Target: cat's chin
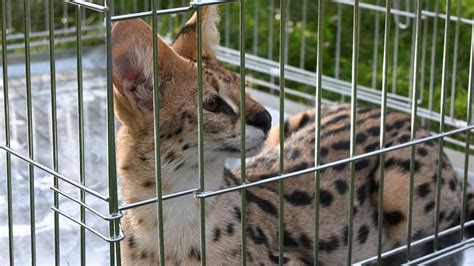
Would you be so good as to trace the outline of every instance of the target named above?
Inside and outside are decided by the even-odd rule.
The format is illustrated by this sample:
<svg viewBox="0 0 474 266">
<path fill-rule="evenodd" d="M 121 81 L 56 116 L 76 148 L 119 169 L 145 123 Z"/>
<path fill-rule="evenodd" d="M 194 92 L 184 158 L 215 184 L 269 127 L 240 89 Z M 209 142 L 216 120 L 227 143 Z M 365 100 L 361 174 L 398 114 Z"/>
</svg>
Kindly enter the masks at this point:
<svg viewBox="0 0 474 266">
<path fill-rule="evenodd" d="M 219 150 L 219 151 L 224 157 L 233 158 L 238 158 L 241 156 L 241 152 L 240 149 L 229 147 Z M 245 152 L 245 156 L 246 158 L 255 156 L 256 155 L 261 151 L 265 143 L 264 141 L 259 144 L 251 148 L 246 149 Z"/>
</svg>

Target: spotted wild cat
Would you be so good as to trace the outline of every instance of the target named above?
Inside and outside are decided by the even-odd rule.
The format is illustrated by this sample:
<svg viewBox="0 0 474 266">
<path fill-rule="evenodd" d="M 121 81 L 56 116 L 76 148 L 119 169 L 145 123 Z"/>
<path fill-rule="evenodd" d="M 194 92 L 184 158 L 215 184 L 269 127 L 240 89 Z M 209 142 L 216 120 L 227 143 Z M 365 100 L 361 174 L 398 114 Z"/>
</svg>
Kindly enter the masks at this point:
<svg viewBox="0 0 474 266">
<path fill-rule="evenodd" d="M 239 77 L 216 61 L 215 51 L 219 38 L 217 29 L 218 17 L 214 7 L 209 6 L 203 9 L 203 65 L 205 182 L 206 190 L 215 190 L 239 184 L 240 172 L 225 169 L 224 158 L 240 156 L 240 112 L 246 113 L 246 146 L 248 155 L 255 154 L 263 146 L 263 150 L 258 155 L 247 160 L 247 173 L 249 181 L 255 181 L 279 175 L 278 129 L 274 129 L 265 145 L 265 140 L 271 125 L 271 118 L 263 106 L 246 94 L 246 110 L 240 110 Z M 130 203 L 155 197 L 153 109 L 152 91 L 152 35 L 150 27 L 141 20 L 135 19 L 116 23 L 113 29 L 113 60 L 115 92 L 115 114 L 122 124 L 117 138 L 119 171 L 124 201 Z M 158 48 L 162 177 L 163 194 L 198 187 L 197 124 L 197 90 L 196 31 L 197 23 L 195 14 L 183 28 L 172 45 L 167 44 L 157 35 Z M 380 162 L 379 155 L 356 161 L 353 254 L 353 262 L 376 254 L 379 168 L 382 163 L 385 167 L 383 250 L 405 243 L 410 148 L 388 152 L 385 162 Z M 343 164 L 321 171 L 320 210 L 320 262 L 324 265 L 337 265 L 345 263 L 347 251 L 347 221 L 349 186 L 349 165 Z M 284 200 L 284 262 L 289 265 L 312 265 L 314 242 L 314 173 L 285 180 Z M 278 228 L 279 202 L 277 182 L 247 189 L 247 212 L 248 264 L 253 265 L 271 265 L 278 262 Z M 208 265 L 239 265 L 241 255 L 240 192 L 233 192 L 206 199 L 206 253 Z M 166 265 L 199 265 L 201 256 L 200 249 L 198 200 L 191 195 L 163 202 L 165 254 Z M 121 222 L 126 236 L 122 244 L 122 262 L 126 265 L 155 265 L 159 264 L 156 210 L 156 204 L 127 210 Z M 437 143 L 430 141 L 417 146 L 415 165 L 415 191 L 413 208 L 413 235 L 417 238 L 433 233 Z M 291 117 L 285 126 L 288 135 L 285 141 L 285 161 L 286 173 L 314 166 L 314 110 Z M 321 163 L 332 162 L 349 156 L 350 109 L 347 104 L 323 107 L 324 113 L 321 123 Z M 443 185 L 441 189 L 441 230 L 459 222 L 461 187 L 447 158 L 443 162 Z M 376 150 L 379 145 L 380 110 L 358 107 L 357 112 L 357 154 Z M 409 116 L 394 112 L 387 115 L 387 146 L 395 145 L 409 140 L 410 124 Z M 428 136 L 428 132 L 421 128 L 417 130 L 417 137 Z M 474 211 L 470 188 L 470 211 Z"/>
</svg>

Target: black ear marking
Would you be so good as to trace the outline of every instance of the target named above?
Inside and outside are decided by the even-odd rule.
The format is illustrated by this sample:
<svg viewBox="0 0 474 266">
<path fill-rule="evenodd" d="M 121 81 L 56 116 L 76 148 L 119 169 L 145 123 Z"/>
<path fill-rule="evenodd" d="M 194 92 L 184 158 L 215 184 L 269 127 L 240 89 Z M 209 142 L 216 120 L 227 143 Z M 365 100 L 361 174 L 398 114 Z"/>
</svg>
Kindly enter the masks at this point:
<svg viewBox="0 0 474 266">
<path fill-rule="evenodd" d="M 215 6 L 205 6 L 202 10 L 202 25 L 201 25 L 197 25 L 197 12 L 193 14 L 186 24 L 181 28 L 179 33 L 172 45 L 173 48 L 177 53 L 186 58 L 192 59 L 196 59 L 197 55 L 197 47 L 196 43 L 197 27 L 201 26 L 203 35 L 202 42 L 202 48 L 203 56 L 211 57 L 215 57 L 214 52 L 214 48 L 219 44 L 219 34 L 217 30 L 217 25 L 219 22 L 219 17 Z"/>
<path fill-rule="evenodd" d="M 196 21 L 193 21 L 186 24 L 182 27 L 177 35 L 176 39 L 174 40 L 172 44 L 173 44 L 177 41 L 176 40 L 180 38 L 181 36 L 182 35 L 190 33 L 195 33 L 196 31 Z"/>
</svg>

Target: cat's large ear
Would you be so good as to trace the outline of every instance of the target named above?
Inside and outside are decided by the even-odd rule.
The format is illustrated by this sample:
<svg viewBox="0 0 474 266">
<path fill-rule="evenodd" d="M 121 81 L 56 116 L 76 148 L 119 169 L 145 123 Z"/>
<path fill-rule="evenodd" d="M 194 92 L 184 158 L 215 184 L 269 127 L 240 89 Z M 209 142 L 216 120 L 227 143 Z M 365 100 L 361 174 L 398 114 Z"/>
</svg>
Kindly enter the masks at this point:
<svg viewBox="0 0 474 266">
<path fill-rule="evenodd" d="M 115 111 L 117 116 L 122 123 L 131 126 L 141 126 L 137 123 L 146 123 L 143 118 L 152 113 L 153 105 L 152 87 L 153 79 L 153 38 L 151 29 L 142 19 L 134 19 L 116 23 L 113 28 L 112 35 L 113 80 L 115 87 L 114 95 L 116 100 L 115 107 Z M 160 36 L 156 36 L 157 40 L 158 60 L 160 75 L 164 73 L 173 73 L 182 67 L 184 61 Z"/>
<path fill-rule="evenodd" d="M 203 56 L 210 57 L 215 57 L 215 49 L 219 42 L 219 34 L 217 27 L 220 19 L 218 15 L 216 6 L 209 5 L 204 7 L 202 11 L 202 48 Z M 173 49 L 179 54 L 184 57 L 193 59 L 197 59 L 197 13 L 195 13 L 180 31 L 172 46 Z"/>
</svg>

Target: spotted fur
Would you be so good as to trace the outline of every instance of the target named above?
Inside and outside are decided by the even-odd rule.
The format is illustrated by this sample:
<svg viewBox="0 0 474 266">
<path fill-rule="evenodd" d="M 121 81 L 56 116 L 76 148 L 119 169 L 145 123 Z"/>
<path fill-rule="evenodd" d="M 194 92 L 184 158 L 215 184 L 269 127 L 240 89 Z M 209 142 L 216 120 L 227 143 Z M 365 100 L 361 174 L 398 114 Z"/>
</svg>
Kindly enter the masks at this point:
<svg viewBox="0 0 474 266">
<path fill-rule="evenodd" d="M 117 139 L 119 172 L 124 202 L 130 203 L 155 197 L 153 102 L 152 31 L 142 20 L 130 20 L 117 23 L 112 32 L 115 94 L 115 114 L 122 124 Z M 198 152 L 197 111 L 196 16 L 192 16 L 171 47 L 157 36 L 159 73 L 158 89 L 160 118 L 160 148 L 162 187 L 164 194 L 181 191 L 198 186 Z M 263 146 L 270 123 L 269 113 L 246 94 L 246 110 L 240 110 L 239 78 L 217 62 L 214 51 L 218 41 L 216 26 L 218 18 L 212 6 L 203 9 L 203 70 L 205 187 L 211 191 L 240 184 L 240 171 L 231 171 L 224 168 L 224 157 L 240 155 L 240 112 L 246 113 L 246 146 L 248 155 L 253 154 Z M 315 203 L 320 205 L 319 244 L 321 264 L 336 265 L 345 263 L 348 235 L 347 219 L 350 185 L 349 164 L 341 164 L 321 171 L 319 199 L 315 199 L 314 174 L 308 174 L 286 180 L 283 197 L 285 227 L 283 231 L 284 247 L 283 263 L 290 265 L 313 265 Z M 409 167 L 409 148 L 388 153 L 383 163 L 378 156 L 362 159 L 354 163 L 355 174 L 354 239 L 353 260 L 357 261 L 375 254 L 377 245 L 378 189 L 381 164 L 385 167 L 383 250 L 405 243 L 405 232 Z M 270 265 L 278 263 L 279 244 L 278 218 L 280 214 L 277 182 L 246 189 L 247 211 L 247 258 L 250 265 Z M 241 192 L 234 192 L 206 199 L 206 257 L 209 265 L 239 265 L 241 258 Z M 199 201 L 191 195 L 168 200 L 163 203 L 165 254 L 166 265 L 198 265 L 202 257 L 200 245 L 199 222 Z M 157 265 L 159 257 L 156 205 L 151 204 L 126 211 L 122 221 L 125 237 L 121 246 L 124 265 Z M 435 204 L 435 178 L 437 143 L 431 142 L 417 146 L 413 224 L 413 236 L 420 237 L 432 233 Z M 290 119 L 286 127 L 287 134 L 284 153 L 285 172 L 294 172 L 314 166 L 314 111 L 308 111 Z M 348 105 L 325 107 L 321 130 L 321 163 L 332 162 L 349 156 L 349 140 L 350 118 Z M 447 228 L 459 221 L 461 184 L 457 181 L 448 159 L 443 159 L 441 206 L 443 213 L 440 228 Z M 275 141 L 278 137 L 271 133 L 264 149 L 258 155 L 247 160 L 247 174 L 249 183 L 279 175 L 279 151 Z M 378 149 L 380 111 L 359 107 L 358 112 L 356 154 Z M 391 112 L 387 118 L 387 147 L 404 141 L 410 129 L 410 121 L 406 115 Z M 428 136 L 428 131 L 417 129 L 418 137 Z"/>
<path fill-rule="evenodd" d="M 403 148 L 386 154 L 384 165 L 384 247 L 388 249 L 400 246 L 406 241 L 411 148 Z M 431 140 L 416 145 L 414 168 L 414 193 L 412 239 L 418 239 L 432 234 L 435 223 L 436 196 L 438 157 L 438 142 Z M 321 165 L 349 157 L 351 107 L 347 103 L 330 106 L 323 106 L 321 116 Z M 376 235 L 378 217 L 380 170 L 380 158 L 378 155 L 355 162 L 356 177 L 355 184 L 355 218 L 357 218 L 367 201 L 371 210 L 362 213 L 372 217 L 372 221 L 367 221 Z M 307 136 L 314 136 L 315 126 L 315 110 L 309 110 L 290 117 L 285 123 L 285 154 L 294 153 L 294 149 L 307 152 L 297 159 L 286 161 L 287 173 L 295 170 L 292 165 L 304 162 L 314 167 L 314 137 L 308 138 Z M 447 156 L 442 154 L 442 175 L 440 179 L 440 229 L 445 229 L 460 224 L 462 193 L 462 183 L 456 176 Z M 345 217 L 347 213 L 347 196 L 350 183 L 350 164 L 341 164 L 321 171 L 321 191 L 331 191 L 330 194 L 337 197 L 341 202 L 332 199 L 328 215 L 333 215 L 335 210 L 342 210 L 333 217 Z M 356 155 L 378 150 L 380 146 L 380 110 L 360 107 L 357 111 Z M 386 122 L 386 132 L 385 147 L 389 147 L 410 141 L 410 116 L 396 112 L 388 112 Z M 266 144 L 266 153 L 249 160 L 255 164 L 260 158 L 268 155 L 279 141 L 279 127 L 273 127 L 270 132 Z M 272 175 L 263 167 L 258 168 L 250 164 L 250 169 L 261 169 L 263 172 L 255 173 L 251 180 L 256 180 L 278 175 L 278 165 L 274 166 Z M 468 201 L 467 220 L 474 219 L 473 206 L 473 189 L 468 187 Z M 287 180 L 285 186 L 288 191 L 294 182 L 294 189 L 308 188 L 308 194 L 313 190 L 311 185 L 302 185 L 300 180 Z M 429 132 L 422 128 L 417 128 L 416 133 L 417 139 L 430 136 Z M 334 224 L 328 225 L 323 223 L 320 228 L 323 232 L 332 231 L 324 229 L 325 225 L 333 229 Z M 313 183 L 314 175 L 310 174 L 306 176 L 307 183 Z M 347 220 L 339 225 L 337 231 L 344 231 Z M 376 246 L 362 248 L 362 250 L 373 249 L 369 253 L 374 254 Z M 322 195 L 320 203 L 324 208 L 325 201 Z M 432 246 L 427 246 L 425 251 L 431 251 Z M 326 217 L 323 211 L 320 218 Z M 355 219 L 355 224 L 360 220 Z"/>
</svg>

